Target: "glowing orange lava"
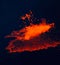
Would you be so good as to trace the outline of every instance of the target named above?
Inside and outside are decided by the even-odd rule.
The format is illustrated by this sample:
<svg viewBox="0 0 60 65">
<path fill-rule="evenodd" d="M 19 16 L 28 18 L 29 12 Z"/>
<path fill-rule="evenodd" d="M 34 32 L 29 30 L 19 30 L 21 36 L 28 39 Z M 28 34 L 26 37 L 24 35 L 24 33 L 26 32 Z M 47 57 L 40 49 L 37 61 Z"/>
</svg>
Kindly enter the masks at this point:
<svg viewBox="0 0 60 65">
<path fill-rule="evenodd" d="M 54 27 L 54 23 L 49 24 L 45 22 L 47 21 L 46 20 L 42 20 L 42 22 L 38 24 L 35 24 L 31 23 L 35 21 L 32 20 L 32 13 L 30 10 L 30 13 L 28 13 L 21 17 L 21 19 L 25 21 L 27 18 L 30 24 L 29 26 L 25 26 L 25 27 L 18 31 L 14 31 L 9 35 L 6 36 L 6 38 L 12 37 L 15 38 L 14 40 L 10 41 L 8 46 L 9 47 L 5 48 L 11 52 L 18 52 L 29 51 L 33 51 L 43 49 L 47 49 L 49 47 L 54 47 L 58 45 L 59 44 L 60 44 L 59 42 L 51 41 L 48 40 L 50 39 L 45 40 L 43 39 L 44 37 L 43 38 L 40 36 L 47 32 L 52 28 Z M 42 40 L 43 40 L 43 41 L 42 42 Z"/>
</svg>

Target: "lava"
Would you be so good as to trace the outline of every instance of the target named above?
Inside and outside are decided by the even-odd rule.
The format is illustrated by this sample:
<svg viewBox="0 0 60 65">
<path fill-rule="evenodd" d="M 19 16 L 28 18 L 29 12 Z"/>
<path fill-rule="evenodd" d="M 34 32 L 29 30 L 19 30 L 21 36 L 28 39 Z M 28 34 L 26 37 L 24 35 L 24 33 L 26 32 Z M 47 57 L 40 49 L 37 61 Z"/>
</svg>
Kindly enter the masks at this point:
<svg viewBox="0 0 60 65">
<path fill-rule="evenodd" d="M 23 23 L 27 23 L 25 21 L 27 18 L 30 24 L 27 26 L 27 25 L 23 28 L 17 31 L 13 31 L 10 35 L 4 36 L 7 38 L 12 38 L 13 36 L 14 40 L 10 41 L 8 46 L 5 48 L 11 52 L 19 52 L 30 51 L 30 52 L 43 49 L 48 49 L 50 47 L 55 47 L 60 44 L 60 42 L 58 41 L 53 41 L 49 38 L 44 39 L 44 37 L 46 37 L 45 33 L 48 32 L 49 32 L 50 29 L 54 27 L 54 23 L 50 23 L 50 24 L 45 22 L 47 21 L 44 19 L 38 24 L 33 24 L 34 21 L 32 17 L 33 17 L 33 15 L 31 11 L 29 12 L 31 13 L 28 13 L 21 17 L 21 19 L 25 22 Z M 42 37 L 42 35 L 43 35 L 43 36 Z"/>
</svg>

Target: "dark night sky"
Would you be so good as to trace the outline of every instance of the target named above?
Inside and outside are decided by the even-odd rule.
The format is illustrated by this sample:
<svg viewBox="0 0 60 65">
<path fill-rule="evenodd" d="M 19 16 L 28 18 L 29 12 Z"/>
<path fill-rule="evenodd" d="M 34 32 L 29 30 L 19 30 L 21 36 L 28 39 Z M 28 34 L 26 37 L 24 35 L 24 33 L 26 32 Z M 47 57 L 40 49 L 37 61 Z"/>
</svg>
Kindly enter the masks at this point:
<svg viewBox="0 0 60 65">
<path fill-rule="evenodd" d="M 53 34 L 53 35 L 57 34 L 60 39 L 60 34 L 59 36 L 60 32 L 60 2 L 57 0 L 0 0 L 0 65 L 6 65 L 4 64 L 11 65 L 17 65 L 15 64 L 20 65 L 21 65 L 25 64 L 23 65 L 27 64 L 26 65 L 30 64 L 31 65 L 31 64 L 36 65 L 34 64 L 39 65 L 43 65 L 43 64 L 47 65 L 45 64 L 50 65 L 48 64 L 52 65 L 52 64 L 54 65 L 56 62 L 56 65 L 59 65 L 60 63 L 59 64 L 60 56 L 60 48 L 59 46 L 55 48 L 50 48 L 47 50 L 40 51 L 29 53 L 30 52 L 18 53 L 13 53 L 11 54 L 7 53 L 6 49 L 5 51 L 5 47 L 8 45 L 8 41 L 10 41 L 6 39 L 3 37 L 12 31 L 12 30 L 17 29 L 18 29 L 18 26 L 20 23 L 19 17 L 24 14 L 30 10 L 32 10 L 34 14 L 38 19 L 38 17 L 42 18 L 42 17 L 50 20 L 55 22 L 56 26 L 55 31 Z"/>
</svg>

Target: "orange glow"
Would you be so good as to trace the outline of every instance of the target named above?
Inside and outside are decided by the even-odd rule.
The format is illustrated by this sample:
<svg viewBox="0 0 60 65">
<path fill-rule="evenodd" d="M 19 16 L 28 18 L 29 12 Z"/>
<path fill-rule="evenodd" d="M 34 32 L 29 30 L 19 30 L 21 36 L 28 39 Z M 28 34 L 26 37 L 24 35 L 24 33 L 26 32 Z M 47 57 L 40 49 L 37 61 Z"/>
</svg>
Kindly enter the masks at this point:
<svg viewBox="0 0 60 65">
<path fill-rule="evenodd" d="M 24 31 L 24 40 L 29 40 L 30 38 L 33 38 L 39 35 L 41 35 L 43 33 L 47 32 L 51 28 L 54 26 L 54 23 L 51 24 L 46 24 L 46 23 L 44 24 L 44 22 L 38 25 L 36 24 L 36 25 L 34 25 L 32 24 L 32 25 L 30 25 L 30 26 L 26 27 L 24 29 L 22 29 Z M 24 30 L 25 29 L 25 30 Z"/>
<path fill-rule="evenodd" d="M 28 13 L 21 17 L 22 20 L 28 19 L 29 21 L 31 19 L 32 11 L 29 12 L 31 13 Z"/>
<path fill-rule="evenodd" d="M 30 51 L 34 51 L 42 49 L 46 49 L 50 47 L 55 47 L 60 44 L 59 42 L 53 41 L 49 41 L 49 39 L 47 39 L 47 41 L 42 38 L 41 35 L 45 35 L 44 34 L 44 33 L 49 32 L 50 29 L 54 27 L 54 23 L 48 24 L 50 23 L 46 23 L 46 20 L 42 20 L 42 22 L 38 24 L 33 24 L 32 21 L 35 22 L 31 19 L 32 17 L 32 13 L 30 10 L 30 13 L 28 13 L 21 17 L 21 19 L 25 21 L 26 19 L 27 18 L 30 23 L 30 25 L 28 26 L 26 26 L 18 31 L 14 31 L 9 35 L 6 36 L 6 38 L 12 37 L 15 38 L 14 40 L 10 41 L 8 46 L 9 47 L 5 48 L 11 52 L 17 52 Z M 44 37 L 45 37 L 46 36 L 44 36 Z M 43 41 L 42 42 L 42 40 L 43 40 Z"/>
</svg>

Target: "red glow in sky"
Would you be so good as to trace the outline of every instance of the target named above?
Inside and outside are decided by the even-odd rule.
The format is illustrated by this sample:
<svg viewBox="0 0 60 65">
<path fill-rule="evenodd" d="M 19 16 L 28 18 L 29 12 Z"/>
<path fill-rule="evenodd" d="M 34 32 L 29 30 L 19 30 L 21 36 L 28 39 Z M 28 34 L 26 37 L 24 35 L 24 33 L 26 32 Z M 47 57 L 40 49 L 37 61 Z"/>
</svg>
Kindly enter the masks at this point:
<svg viewBox="0 0 60 65">
<path fill-rule="evenodd" d="M 18 52 L 31 51 L 31 52 L 34 51 L 42 49 L 48 49 L 50 47 L 55 47 L 60 44 L 60 42 L 58 41 L 51 41 L 50 38 L 46 38 L 48 39 L 46 40 L 43 38 L 47 36 L 44 35 L 47 31 L 48 33 L 50 29 L 54 27 L 54 23 L 49 23 L 51 24 L 46 23 L 46 20 L 41 20 L 43 21 L 38 24 L 35 24 L 31 23 L 35 21 L 33 20 L 32 19 L 32 15 L 33 15 L 31 11 L 29 12 L 31 13 L 28 13 L 21 17 L 22 20 L 25 21 L 27 18 L 30 24 L 28 27 L 26 24 L 26 26 L 18 31 L 14 31 L 9 35 L 6 36 L 6 38 L 8 38 L 12 37 L 16 39 L 10 41 L 8 46 L 5 48 L 11 52 Z M 42 38 L 41 35 L 43 35 L 43 36 Z M 25 23 L 26 22 L 24 22 L 24 23 Z"/>
</svg>

